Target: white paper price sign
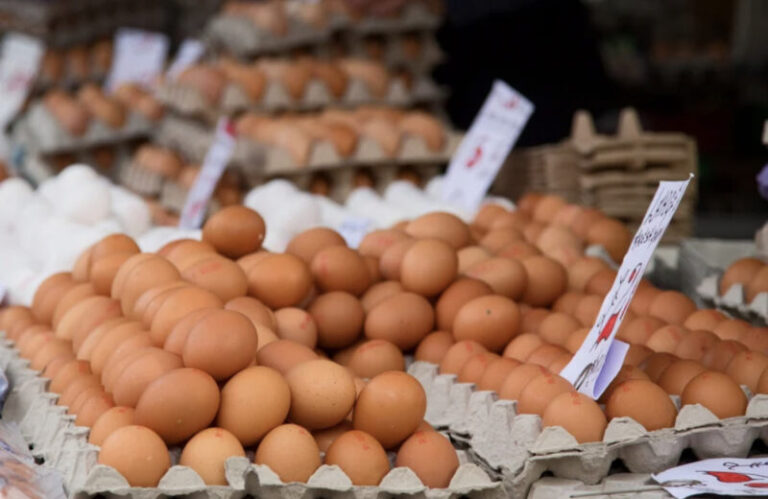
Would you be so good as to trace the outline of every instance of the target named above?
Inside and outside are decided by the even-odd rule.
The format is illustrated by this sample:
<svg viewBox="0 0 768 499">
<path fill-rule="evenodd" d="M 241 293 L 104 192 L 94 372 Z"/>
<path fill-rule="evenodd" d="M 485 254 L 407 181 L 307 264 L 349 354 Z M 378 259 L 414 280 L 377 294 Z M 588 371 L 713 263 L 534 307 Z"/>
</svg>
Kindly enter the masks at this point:
<svg viewBox="0 0 768 499">
<path fill-rule="evenodd" d="M 195 63 L 200 59 L 204 52 L 204 45 L 199 40 L 193 39 L 185 39 L 179 48 L 174 59 L 167 72 L 168 77 L 172 80 L 175 80 L 186 68 Z"/>
<path fill-rule="evenodd" d="M 535 105 L 504 82 L 496 79 L 490 93 L 450 162 L 444 181 L 443 192 L 444 200 L 458 205 L 470 211 L 476 210 L 533 112 Z"/>
<path fill-rule="evenodd" d="M 363 217 L 351 217 L 344 220 L 338 228 L 339 234 L 343 237 L 350 248 L 357 248 L 364 237 L 368 233 L 372 230 L 373 223 L 370 219 Z"/>
<path fill-rule="evenodd" d="M 222 118 L 218 122 L 213 142 L 204 159 L 200 172 L 188 194 L 180 219 L 179 227 L 189 229 L 195 229 L 200 227 L 206 208 L 219 180 L 225 169 L 233 153 L 236 143 L 236 138 L 233 124 L 227 118 Z"/>
<path fill-rule="evenodd" d="M 0 120 L 0 129 L 4 129 L 7 125 L 16 115 L 21 108 L 26 98 L 30 88 L 38 72 L 44 49 L 41 43 L 36 39 L 22 34 L 10 33 L 4 37 L 0 62 Z"/>
<path fill-rule="evenodd" d="M 149 87 L 162 72 L 166 60 L 169 44 L 168 38 L 163 34 L 135 29 L 121 28 L 115 36 L 113 59 L 106 86 L 110 92 L 123 83 L 137 83 Z"/>
<path fill-rule="evenodd" d="M 768 458 L 762 458 L 716 458 L 691 463 L 669 469 L 653 475 L 654 479 L 669 493 L 676 498 L 683 498 L 698 494 L 713 494 L 733 496 L 768 496 Z"/>
<path fill-rule="evenodd" d="M 614 339 L 642 277 L 645 269 L 653 253 L 677 209 L 692 176 L 687 181 L 661 182 L 623 260 L 615 280 L 601 307 L 595 323 L 579 349 L 571 361 L 561 372 L 561 376 L 571 382 L 578 391 L 595 399 L 599 397 L 616 375 L 621 367 L 628 346 Z"/>
</svg>

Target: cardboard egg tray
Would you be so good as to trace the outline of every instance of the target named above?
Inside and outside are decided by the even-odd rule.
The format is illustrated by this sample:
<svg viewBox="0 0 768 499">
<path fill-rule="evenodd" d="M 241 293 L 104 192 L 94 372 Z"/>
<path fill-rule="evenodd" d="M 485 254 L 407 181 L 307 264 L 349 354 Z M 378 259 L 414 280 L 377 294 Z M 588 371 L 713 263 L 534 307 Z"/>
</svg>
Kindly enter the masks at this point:
<svg viewBox="0 0 768 499">
<path fill-rule="evenodd" d="M 213 105 L 209 102 L 194 89 L 170 82 L 166 82 L 158 88 L 157 96 L 162 102 L 178 114 L 200 118 L 213 125 L 221 116 L 229 116 L 245 111 L 266 112 L 318 110 L 327 107 L 355 107 L 363 105 L 383 105 L 399 107 L 411 107 L 415 105 L 433 103 L 441 100 L 445 95 L 430 78 L 422 77 L 414 81 L 411 89 L 407 89 L 402 80 L 396 78 L 391 81 L 387 94 L 382 98 L 372 95 L 365 83 L 358 79 L 351 79 L 342 97 L 338 99 L 333 96 L 322 80 L 316 79 L 309 82 L 302 97 L 298 100 L 289 95 L 283 84 L 275 80 L 270 80 L 259 102 L 252 102 L 238 85 L 230 83 L 224 90 L 219 105 Z"/>
<path fill-rule="evenodd" d="M 745 287 L 741 284 L 735 284 L 723 295 L 719 296 L 719 282 L 722 274 L 714 274 L 703 279 L 697 288 L 697 292 L 706 305 L 724 310 L 736 317 L 755 323 L 763 325 L 768 324 L 768 292 L 763 292 L 754 297 L 752 301 L 747 304 L 745 293 Z"/>
<path fill-rule="evenodd" d="M 517 401 L 499 400 L 493 391 L 475 391 L 474 383 L 457 383 L 455 375 L 438 375 L 438 366 L 424 362 L 414 362 L 407 371 L 419 380 L 427 394 L 427 411 L 425 419 L 438 429 L 447 429 L 453 439 L 466 441 L 473 456 L 503 477 L 508 492 L 516 496 L 525 494 L 532 483 L 547 471 L 559 478 L 578 480 L 593 485 L 609 475 L 613 461 L 620 459 L 632 473 L 655 473 L 676 465 L 683 451 L 690 448 L 698 458 L 721 457 L 745 457 L 756 440 L 768 441 L 768 395 L 751 395 L 746 387 L 742 387 L 750 399 L 745 416 L 720 420 L 707 409 L 697 404 L 680 407 L 679 397 L 671 396 L 679 410 L 674 428 L 666 428 L 649 432 L 632 418 L 615 418 L 608 423 L 602 442 L 579 444 L 574 437 L 561 427 L 542 427 L 539 415 L 517 414 Z"/>
<path fill-rule="evenodd" d="M 404 69 L 415 74 L 429 74 L 433 68 L 444 60 L 445 56 L 436 39 L 433 30 L 418 30 L 410 33 L 398 33 L 383 35 L 374 35 L 352 32 L 345 34 L 343 42 L 350 56 L 377 60 L 384 63 L 387 67 Z M 408 37 L 415 37 L 421 45 L 421 49 L 415 57 L 406 53 L 404 46 Z M 381 55 L 371 53 L 366 47 L 366 38 L 374 37 L 382 43 L 383 47 Z"/>
<path fill-rule="evenodd" d="M 327 498 L 363 499 L 396 496 L 415 496 L 439 499 L 452 499 L 462 497 L 489 499 L 500 499 L 507 496 L 500 481 L 494 481 L 477 465 L 473 463 L 466 452 L 459 451 L 460 464 L 447 489 L 427 489 L 412 471 L 406 468 L 393 468 L 382 480 L 379 486 L 354 486 L 344 472 L 336 466 L 322 465 L 306 483 L 283 483 L 267 466 L 251 464 L 250 458 L 234 457 L 227 459 L 225 468 L 228 486 L 208 486 L 191 468 L 177 465 L 181 449 L 171 448 L 172 466 L 161 479 L 157 488 L 133 488 L 114 468 L 97 464 L 99 448 L 87 442 L 89 429 L 74 425 L 74 416 L 66 414 L 67 407 L 55 405 L 58 396 L 46 391 L 48 380 L 40 376 L 40 372 L 29 368 L 27 360 L 20 358 L 12 343 L 0 338 L 0 367 L 4 367 L 12 388 L 4 406 L 2 416 L 5 421 L 18 422 L 22 435 L 31 444 L 33 453 L 61 472 L 70 497 L 81 499 L 118 496 L 139 499 L 158 499 L 181 496 L 205 499 L 239 499 L 245 497 L 274 498 Z"/>
<path fill-rule="evenodd" d="M 570 480 L 551 477 L 542 478 L 533 484 L 528 495 L 528 499 L 554 499 L 588 497 L 592 499 L 670 499 L 674 497 L 668 493 L 655 482 L 649 474 L 618 473 L 607 477 L 599 484 L 587 485 L 578 480 Z"/>
<path fill-rule="evenodd" d="M 368 17 L 356 21 L 338 14 L 331 15 L 325 27 L 321 28 L 308 25 L 295 17 L 288 14 L 288 29 L 285 35 L 279 36 L 261 29 L 249 20 L 240 16 L 223 13 L 216 16 L 210 21 L 206 29 L 206 38 L 213 47 L 223 49 L 241 58 L 247 58 L 259 55 L 287 52 L 300 48 L 330 44 L 335 35 L 351 32 L 360 35 L 368 35 L 379 34 L 386 35 L 418 31 L 435 31 L 442 19 L 421 2 L 409 2 L 398 17 L 390 18 Z"/>
<path fill-rule="evenodd" d="M 94 118 L 90 120 L 89 126 L 83 135 L 79 137 L 72 136 L 46 108 L 43 102 L 39 101 L 32 104 L 28 112 L 16 121 L 11 132 L 11 142 L 24 144 L 28 150 L 43 153 L 72 152 L 90 148 L 95 146 L 125 142 L 144 137 L 150 136 L 156 125 L 137 112 L 130 112 L 121 128 L 114 129 Z"/>
</svg>

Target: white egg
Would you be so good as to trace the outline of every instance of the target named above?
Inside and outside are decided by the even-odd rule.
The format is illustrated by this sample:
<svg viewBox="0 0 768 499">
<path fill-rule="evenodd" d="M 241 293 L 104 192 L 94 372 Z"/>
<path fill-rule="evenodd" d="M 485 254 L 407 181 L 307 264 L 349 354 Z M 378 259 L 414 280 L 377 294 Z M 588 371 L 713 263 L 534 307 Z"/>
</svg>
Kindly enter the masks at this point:
<svg viewBox="0 0 768 499">
<path fill-rule="evenodd" d="M 201 240 L 202 236 L 202 231 L 198 229 L 183 229 L 175 227 L 154 227 L 149 230 L 137 238 L 136 241 L 142 252 L 155 252 L 170 241 L 181 239 L 190 239 Z"/>
<path fill-rule="evenodd" d="M 148 205 L 142 198 L 119 186 L 112 186 L 110 189 L 112 203 L 111 208 L 112 213 L 119 221 L 127 234 L 135 238 L 147 231 L 151 226 L 151 214 Z"/>
<path fill-rule="evenodd" d="M 108 185 L 104 182 L 96 180 L 86 181 L 76 187 L 63 192 L 57 205 L 57 210 L 63 215 L 75 222 L 86 224 L 94 224 L 108 217 L 110 213 L 111 198 Z"/>
</svg>

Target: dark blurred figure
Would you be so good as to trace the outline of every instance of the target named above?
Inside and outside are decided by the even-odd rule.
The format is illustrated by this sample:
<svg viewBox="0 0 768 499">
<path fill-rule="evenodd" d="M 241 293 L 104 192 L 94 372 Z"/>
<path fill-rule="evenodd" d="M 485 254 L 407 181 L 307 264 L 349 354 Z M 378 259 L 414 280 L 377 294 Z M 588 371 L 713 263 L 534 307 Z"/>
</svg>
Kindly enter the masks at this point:
<svg viewBox="0 0 768 499">
<path fill-rule="evenodd" d="M 590 25 L 587 11 L 579 0 L 446 0 L 447 19 L 438 36 L 448 61 L 434 73 L 438 82 L 449 87 L 451 94 L 446 107 L 451 118 L 460 129 L 468 127 L 489 91 L 494 79 L 502 79 L 531 100 L 535 106 L 535 110 L 519 141 L 518 146 L 557 142 L 569 135 L 572 116 L 575 110 L 583 108 L 591 110 L 595 115 L 612 105 L 614 92 L 603 70 L 595 34 Z"/>
</svg>

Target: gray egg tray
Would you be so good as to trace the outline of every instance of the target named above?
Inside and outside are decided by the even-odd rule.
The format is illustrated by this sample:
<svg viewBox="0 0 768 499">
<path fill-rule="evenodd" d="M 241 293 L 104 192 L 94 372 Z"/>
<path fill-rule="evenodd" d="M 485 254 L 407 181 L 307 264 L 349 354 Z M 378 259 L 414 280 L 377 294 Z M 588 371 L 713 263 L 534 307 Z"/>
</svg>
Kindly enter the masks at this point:
<svg viewBox="0 0 768 499">
<path fill-rule="evenodd" d="M 649 432 L 632 418 L 615 418 L 608 423 L 602 442 L 580 444 L 562 427 L 542 427 L 539 415 L 517 413 L 517 401 L 499 400 L 495 392 L 475 390 L 475 384 L 456 382 L 456 376 L 438 374 L 438 366 L 424 362 L 414 362 L 407 371 L 419 380 L 426 392 L 428 401 L 425 419 L 438 429 L 446 429 L 453 439 L 467 442 L 471 453 L 491 471 L 501 475 L 509 492 L 522 495 L 546 471 L 552 472 L 555 477 L 582 481 L 593 485 L 609 475 L 612 462 L 619 458 L 632 473 L 655 473 L 676 465 L 683 451 L 690 448 L 701 459 L 713 457 L 746 457 L 757 438 L 768 443 L 768 395 L 752 395 L 746 387 L 742 387 L 750 399 L 745 416 L 720 420 L 709 410 L 698 404 L 680 407 L 678 397 L 671 397 L 679 409 L 674 428 L 666 428 Z"/>
<path fill-rule="evenodd" d="M 764 325 L 768 324 L 768 292 L 760 293 L 748 304 L 745 297 L 745 287 L 741 284 L 735 284 L 723 295 L 719 296 L 719 282 L 722 274 L 715 274 L 704 278 L 697 288 L 697 293 L 706 305 L 727 311 L 731 315 L 751 322 Z"/>
<path fill-rule="evenodd" d="M 598 484 L 592 485 L 587 485 L 580 481 L 549 477 L 543 478 L 532 485 L 531 489 L 528 495 L 528 499 L 558 499 L 588 497 L 592 499 L 669 499 L 673 497 L 662 488 L 647 474 L 617 473 L 606 478 Z"/>
<path fill-rule="evenodd" d="M 33 453 L 44 459 L 46 463 L 61 472 L 70 497 L 81 499 L 100 497 L 127 497 L 139 499 L 159 499 L 170 496 L 188 496 L 203 499 L 239 499 L 246 496 L 265 498 L 277 497 L 300 498 L 338 498 L 363 499 L 396 496 L 414 496 L 438 499 L 451 499 L 462 497 L 493 499 L 507 497 L 501 481 L 492 479 L 481 467 L 473 463 L 470 453 L 459 451 L 460 464 L 447 489 L 428 489 L 408 468 L 393 468 L 377 487 L 354 486 L 344 472 L 336 466 L 322 465 L 306 483 L 284 483 L 266 466 L 252 464 L 250 459 L 234 457 L 227 460 L 226 467 L 227 486 L 209 486 L 190 468 L 177 465 L 180 449 L 171 449 L 172 466 L 162 478 L 157 488 L 132 488 L 114 468 L 97 464 L 99 447 L 87 443 L 89 429 L 74 425 L 74 416 L 66 414 L 66 407 L 56 405 L 57 395 L 46 391 L 49 380 L 40 376 L 40 372 L 29 368 L 27 360 L 20 358 L 12 342 L 2 339 L 0 343 L 0 367 L 4 367 L 12 388 L 6 400 L 2 415 L 3 419 L 18 423 L 22 435 L 33 447 Z"/>
</svg>

